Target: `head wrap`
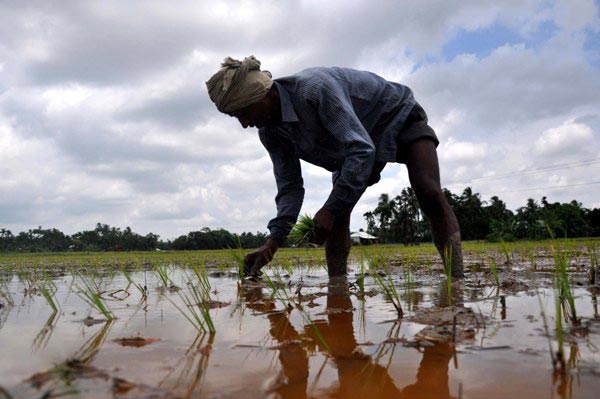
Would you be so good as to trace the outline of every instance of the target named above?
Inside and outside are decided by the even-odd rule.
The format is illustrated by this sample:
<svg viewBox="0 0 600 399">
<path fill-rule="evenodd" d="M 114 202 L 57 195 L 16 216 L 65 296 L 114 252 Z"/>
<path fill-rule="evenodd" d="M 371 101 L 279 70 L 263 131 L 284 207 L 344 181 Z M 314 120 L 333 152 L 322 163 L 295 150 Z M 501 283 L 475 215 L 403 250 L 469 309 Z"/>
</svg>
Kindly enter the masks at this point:
<svg viewBox="0 0 600 399">
<path fill-rule="evenodd" d="M 273 83 L 270 72 L 260 70 L 260 61 L 253 56 L 250 56 L 241 61 L 229 57 L 225 58 L 220 68 L 206 83 L 211 100 L 215 103 L 219 111 L 224 112 L 231 112 L 245 107 L 261 100 L 266 96 Z"/>
</svg>

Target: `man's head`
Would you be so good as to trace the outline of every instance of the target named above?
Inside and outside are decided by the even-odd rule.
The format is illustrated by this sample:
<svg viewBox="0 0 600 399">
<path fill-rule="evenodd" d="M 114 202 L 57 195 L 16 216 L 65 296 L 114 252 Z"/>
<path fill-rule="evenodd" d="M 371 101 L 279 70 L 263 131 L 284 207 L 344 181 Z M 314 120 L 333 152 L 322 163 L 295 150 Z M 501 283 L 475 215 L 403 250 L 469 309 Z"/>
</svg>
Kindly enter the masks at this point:
<svg viewBox="0 0 600 399">
<path fill-rule="evenodd" d="M 235 60 L 230 57 L 226 58 L 219 69 L 206 83 L 210 97 L 220 111 L 227 114 L 238 118 L 243 127 L 263 127 L 275 125 L 280 118 L 278 93 L 275 88 L 269 72 L 260 70 L 260 62 L 253 55 L 241 61 Z"/>
</svg>

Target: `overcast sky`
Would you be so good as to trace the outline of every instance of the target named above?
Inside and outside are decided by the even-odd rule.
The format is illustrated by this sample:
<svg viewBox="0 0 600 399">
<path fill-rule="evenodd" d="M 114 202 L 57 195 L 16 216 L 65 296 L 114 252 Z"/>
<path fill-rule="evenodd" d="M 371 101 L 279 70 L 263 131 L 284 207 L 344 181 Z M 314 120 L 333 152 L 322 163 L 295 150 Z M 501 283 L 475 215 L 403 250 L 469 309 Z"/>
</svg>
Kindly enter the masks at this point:
<svg viewBox="0 0 600 399">
<path fill-rule="evenodd" d="M 374 71 L 387 79 L 410 85 L 442 142 L 438 148 L 443 185 L 458 194 L 468 185 L 485 199 L 497 194 L 514 210 L 531 197 L 539 200 L 545 194 L 550 201 L 580 200 L 585 207 L 600 207 L 600 4 L 591 0 L 539 1 L 535 0 L 341 1 L 125 1 L 1 1 L 0 8 L 0 226 L 17 233 L 37 226 L 55 227 L 67 233 L 93 228 L 98 221 L 144 234 L 154 231 L 165 240 L 203 227 L 224 228 L 234 232 L 266 230 L 266 222 L 275 215 L 274 197 L 276 192 L 270 161 L 254 129 L 243 130 L 236 120 L 218 113 L 208 98 L 204 82 L 216 71 L 223 58 L 255 55 L 275 77 L 286 76 L 309 66 L 345 66 Z M 381 182 L 368 189 L 354 211 L 352 229 L 366 227 L 362 213 L 373 209 L 381 192 L 395 196 L 409 183 L 404 165 L 388 164 Z M 314 214 L 329 195 L 331 177 L 328 171 L 303 163 L 306 193 L 303 211 Z"/>
</svg>

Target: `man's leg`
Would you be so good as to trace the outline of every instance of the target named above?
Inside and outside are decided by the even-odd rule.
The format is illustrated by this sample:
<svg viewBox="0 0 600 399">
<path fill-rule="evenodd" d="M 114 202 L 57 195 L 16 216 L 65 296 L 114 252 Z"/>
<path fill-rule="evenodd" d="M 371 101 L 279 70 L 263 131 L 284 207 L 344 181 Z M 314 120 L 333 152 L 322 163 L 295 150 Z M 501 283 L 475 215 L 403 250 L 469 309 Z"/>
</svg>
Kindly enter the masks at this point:
<svg viewBox="0 0 600 399">
<path fill-rule="evenodd" d="M 459 224 L 453 211 L 446 199 L 441 188 L 438 160 L 434 142 L 427 138 L 414 141 L 406 145 L 404 153 L 406 157 L 405 161 L 408 169 L 410 182 L 418 200 L 421 209 L 430 220 L 434 243 L 445 263 L 447 256 L 451 264 L 451 273 L 453 277 L 463 277 L 463 266 Z"/>
<path fill-rule="evenodd" d="M 329 276 L 336 276 L 345 275 L 347 271 L 347 261 L 351 247 L 350 230 L 350 216 L 351 212 L 349 211 L 337 217 L 336 218 L 331 232 L 325 244 L 326 258 Z"/>
</svg>

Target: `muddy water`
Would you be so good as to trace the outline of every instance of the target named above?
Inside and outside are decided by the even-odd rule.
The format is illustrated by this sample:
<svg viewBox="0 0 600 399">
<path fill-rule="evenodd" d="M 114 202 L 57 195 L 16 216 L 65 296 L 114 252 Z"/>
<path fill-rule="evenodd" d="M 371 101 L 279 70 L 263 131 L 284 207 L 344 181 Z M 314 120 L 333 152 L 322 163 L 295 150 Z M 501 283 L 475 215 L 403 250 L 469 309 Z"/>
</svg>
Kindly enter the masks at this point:
<svg viewBox="0 0 600 399">
<path fill-rule="evenodd" d="M 587 398 L 596 397 L 600 387 L 600 323 L 595 296 L 585 287 L 575 288 L 577 312 L 583 326 L 575 331 L 565 325 L 565 356 L 569 371 L 563 374 L 553 372 L 540 304 L 545 308 L 554 352 L 557 347 L 554 326 L 554 294 L 545 276 L 500 276 L 506 284 L 498 291 L 479 275 L 472 276 L 448 290 L 443 277 L 416 276 L 416 283 L 407 285 L 400 272 L 395 278 L 405 314 L 400 321 L 394 307 L 367 276 L 364 293 L 355 285 L 356 275 L 353 271 L 348 278 L 331 280 L 320 270 L 300 269 L 292 275 L 279 278 L 286 293 L 275 295 L 265 283 L 239 282 L 234 273 L 215 273 L 209 278 L 213 308 L 210 313 L 216 328 L 216 334 L 199 333 L 174 305 L 185 308 L 178 294 L 188 291 L 186 273 L 175 269 L 170 277 L 182 291 L 157 290 L 159 282 L 153 271 L 132 273 L 134 281 L 147 284 L 151 291 L 145 301 L 120 273 L 102 278 L 101 286 L 107 303 L 117 319 L 104 323 L 100 314 L 89 307 L 75 292 L 70 275 L 54 279 L 61 309 L 55 315 L 44 299 L 15 276 L 4 276 L 13 306 L 3 297 L 0 312 L 0 397 L 26 398 L 30 397 L 235 398 Z"/>
</svg>

